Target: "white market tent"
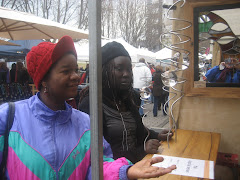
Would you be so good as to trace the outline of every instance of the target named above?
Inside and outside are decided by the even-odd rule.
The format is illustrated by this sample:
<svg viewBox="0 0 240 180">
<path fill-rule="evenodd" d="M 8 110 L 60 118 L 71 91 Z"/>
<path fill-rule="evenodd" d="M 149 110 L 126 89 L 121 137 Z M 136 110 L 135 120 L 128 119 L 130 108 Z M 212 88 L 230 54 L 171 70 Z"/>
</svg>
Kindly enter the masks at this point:
<svg viewBox="0 0 240 180">
<path fill-rule="evenodd" d="M 144 48 L 140 48 L 142 49 L 138 49 L 137 54 L 137 59 L 139 60 L 140 58 L 144 58 L 146 62 L 154 64 L 156 63 L 156 57 L 155 53 L 152 52 Z"/>
<path fill-rule="evenodd" d="M 84 40 L 86 39 L 79 41 L 78 42 L 74 42 L 75 48 L 77 52 L 77 57 L 78 61 L 85 61 L 83 62 L 89 61 L 89 44 L 88 40 Z"/>
<path fill-rule="evenodd" d="M 169 66 L 171 62 L 172 61 L 168 60 L 172 58 L 172 50 L 168 48 L 164 47 L 166 48 L 164 48 L 159 51 L 155 53 L 156 57 L 156 62 L 159 62 L 161 66 Z"/>
<path fill-rule="evenodd" d="M 118 39 L 109 40 L 108 42 L 117 41 L 115 42 L 121 43 L 128 52 L 131 57 L 133 63 L 139 62 L 138 61 L 137 52 L 138 52 L 137 48 L 136 48 L 128 43 L 122 38 L 118 38 Z M 104 42 L 106 44 L 107 42 L 108 41 Z M 103 43 L 102 45 L 104 45 Z"/>
<path fill-rule="evenodd" d="M 133 63 L 137 63 L 140 58 L 145 58 L 146 62 L 154 63 L 156 62 L 156 58 L 154 53 L 145 49 L 140 49 L 136 48 L 125 41 L 124 39 L 120 38 L 118 39 L 113 39 L 109 40 L 105 39 L 102 39 L 101 44 L 102 46 L 109 42 L 115 41 L 121 43 L 125 48 L 128 52 L 131 57 Z M 74 43 L 78 56 L 78 61 L 85 61 L 83 62 L 89 61 L 89 44 L 88 40 L 82 40 L 78 42 L 76 42 Z"/>
<path fill-rule="evenodd" d="M 157 60 L 160 60 L 172 58 L 172 50 L 168 48 L 164 47 L 166 48 L 164 48 L 157 52 L 155 54 Z"/>
<path fill-rule="evenodd" d="M 88 40 L 82 40 L 78 42 L 74 42 L 76 50 L 78 55 L 78 61 L 89 61 L 89 44 Z M 102 39 L 101 44 L 103 47 L 106 43 L 114 41 L 121 43 L 125 48 L 128 52 L 132 59 L 132 62 L 137 62 L 137 48 L 136 48 L 132 46 L 122 39 L 114 39 L 112 40 Z"/>
</svg>

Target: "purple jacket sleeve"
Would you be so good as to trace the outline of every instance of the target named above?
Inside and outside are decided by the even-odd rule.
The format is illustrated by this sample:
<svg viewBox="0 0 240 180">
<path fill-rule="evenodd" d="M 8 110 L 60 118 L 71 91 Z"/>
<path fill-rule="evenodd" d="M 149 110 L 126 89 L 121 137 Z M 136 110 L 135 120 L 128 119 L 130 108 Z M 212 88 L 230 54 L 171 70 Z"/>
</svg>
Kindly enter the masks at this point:
<svg viewBox="0 0 240 180">
<path fill-rule="evenodd" d="M 5 130 L 6 126 L 6 122 L 8 111 L 8 105 L 7 103 L 3 104 L 0 107 L 0 164 L 2 160 L 2 155 L 4 144 L 4 135 L 3 137 Z"/>
</svg>

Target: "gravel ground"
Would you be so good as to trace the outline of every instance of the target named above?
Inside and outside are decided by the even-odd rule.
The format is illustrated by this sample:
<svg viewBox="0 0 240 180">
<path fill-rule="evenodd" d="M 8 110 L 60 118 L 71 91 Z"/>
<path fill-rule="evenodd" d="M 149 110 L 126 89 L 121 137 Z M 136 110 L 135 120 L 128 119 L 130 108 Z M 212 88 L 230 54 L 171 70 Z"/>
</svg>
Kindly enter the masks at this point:
<svg viewBox="0 0 240 180">
<path fill-rule="evenodd" d="M 162 109 L 158 111 L 158 113 L 157 117 L 154 117 L 153 114 L 153 103 L 149 103 L 144 106 L 145 107 L 144 112 L 147 116 L 143 117 L 143 124 L 150 129 L 153 129 L 157 131 L 162 129 L 163 128 L 168 129 L 169 127 L 169 117 L 168 115 L 164 116 L 162 110 Z"/>
</svg>

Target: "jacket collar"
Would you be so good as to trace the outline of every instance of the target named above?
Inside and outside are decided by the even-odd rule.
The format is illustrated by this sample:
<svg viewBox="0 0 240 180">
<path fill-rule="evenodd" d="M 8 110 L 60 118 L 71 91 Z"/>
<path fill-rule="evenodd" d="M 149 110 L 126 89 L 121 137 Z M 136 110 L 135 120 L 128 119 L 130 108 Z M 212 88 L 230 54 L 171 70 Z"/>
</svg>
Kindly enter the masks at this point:
<svg viewBox="0 0 240 180">
<path fill-rule="evenodd" d="M 40 93 L 38 91 L 38 93 L 30 98 L 31 104 L 30 102 L 30 107 L 32 110 L 34 116 L 38 118 L 37 119 L 47 122 L 52 123 L 50 122 L 54 122 L 60 124 L 61 124 L 65 123 L 69 121 L 72 113 L 72 107 L 68 104 L 65 101 L 65 105 L 66 109 L 64 110 L 62 110 L 54 111 L 49 108 L 41 101 L 39 97 Z"/>
</svg>

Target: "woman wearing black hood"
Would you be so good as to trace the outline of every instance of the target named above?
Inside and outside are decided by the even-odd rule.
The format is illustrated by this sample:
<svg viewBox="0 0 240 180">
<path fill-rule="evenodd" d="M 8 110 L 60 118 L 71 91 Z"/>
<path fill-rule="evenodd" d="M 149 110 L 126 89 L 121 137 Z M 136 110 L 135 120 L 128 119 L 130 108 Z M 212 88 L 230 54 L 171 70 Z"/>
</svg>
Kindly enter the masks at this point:
<svg viewBox="0 0 240 180">
<path fill-rule="evenodd" d="M 142 159 L 147 153 L 156 153 L 160 144 L 159 140 L 166 140 L 168 131 L 165 131 L 159 134 L 144 127 L 141 117 L 138 111 L 140 103 L 139 94 L 133 90 L 132 83 L 133 82 L 131 58 L 125 48 L 119 43 L 113 41 L 102 47 L 102 86 L 103 100 L 102 98 L 103 106 L 103 134 L 106 140 L 110 143 L 113 153 L 114 160 L 120 157 L 125 157 L 134 163 Z M 89 114 L 89 90 L 87 86 L 81 93 L 79 103 L 79 110 L 80 110 Z M 173 135 L 170 132 L 170 137 Z"/>
</svg>

